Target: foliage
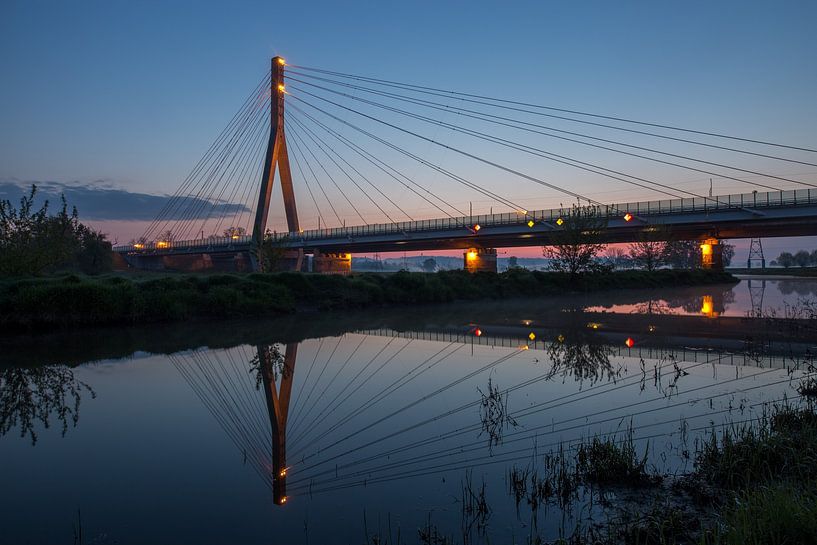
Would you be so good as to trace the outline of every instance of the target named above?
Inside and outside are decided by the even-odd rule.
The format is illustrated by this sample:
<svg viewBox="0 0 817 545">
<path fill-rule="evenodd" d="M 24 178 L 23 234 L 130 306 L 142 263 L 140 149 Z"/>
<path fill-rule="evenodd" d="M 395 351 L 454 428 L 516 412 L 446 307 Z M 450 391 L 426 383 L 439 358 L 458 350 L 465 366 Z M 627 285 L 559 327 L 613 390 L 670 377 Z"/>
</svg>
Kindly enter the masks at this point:
<svg viewBox="0 0 817 545">
<path fill-rule="evenodd" d="M 515 268 L 519 266 L 518 263 L 518 258 L 515 256 L 510 256 L 508 260 L 508 268 Z"/>
<path fill-rule="evenodd" d="M 588 442 L 580 443 L 576 456 L 578 473 L 587 482 L 597 484 L 624 484 L 634 486 L 655 483 L 655 478 L 646 472 L 646 466 L 648 450 L 644 450 L 643 457 L 638 455 L 633 438 L 632 430 L 628 430 L 629 432 L 623 440 L 617 440 L 614 435 L 603 438 L 594 437 Z"/>
<path fill-rule="evenodd" d="M 61 197 L 61 207 L 55 215 L 49 215 L 49 204 L 46 200 L 39 209 L 35 209 L 36 186 L 32 185 L 30 192 L 21 198 L 19 208 L 15 208 L 9 200 L 0 200 L 0 275 L 11 276 L 36 275 L 62 268 L 75 268 L 89 274 L 96 274 L 110 270 L 112 265 L 111 246 L 105 235 L 79 223 L 76 207 L 69 212 L 65 198 Z"/>
<path fill-rule="evenodd" d="M 50 427 L 52 415 L 61 423 L 63 436 L 67 432 L 69 423 L 77 425 L 81 395 L 84 389 L 95 397 L 94 391 L 85 383 L 75 378 L 72 369 L 63 365 L 25 368 L 21 367 L 8 367 L 0 370 L 0 437 L 9 432 L 12 428 L 19 427 L 21 437 L 29 436 L 33 445 L 38 437 L 35 429 L 38 424 L 46 428 Z"/>
<path fill-rule="evenodd" d="M 285 272 L 247 274 L 108 276 L 92 278 L 69 275 L 0 281 L 0 326 L 8 330 L 59 325 L 108 324 L 127 324 L 207 318 L 273 315 L 295 311 L 295 301 L 308 308 L 361 308 L 376 305 L 410 304 L 562 294 L 571 290 L 593 290 L 729 283 L 735 278 L 723 272 L 662 270 L 653 272 L 631 271 L 590 274 L 574 278 L 567 273 L 543 272 L 517 268 L 503 273 L 468 273 L 462 270 L 442 271 L 433 274 L 401 272 L 390 274 L 367 273 L 344 276 Z"/>
<path fill-rule="evenodd" d="M 562 215 L 561 219 L 562 223 L 551 235 L 552 244 L 544 248 L 543 254 L 550 259 L 550 268 L 555 271 L 568 273 L 573 278 L 580 273 L 593 272 L 598 272 L 607 268 L 597 259 L 606 246 L 602 241 L 603 232 L 607 225 L 607 221 L 598 208 L 593 206 L 583 206 L 575 205 L 567 213 Z"/>
<path fill-rule="evenodd" d="M 287 247 L 288 235 L 278 236 L 274 236 L 268 229 L 263 239 L 259 244 L 256 250 L 256 254 L 261 271 L 270 272 L 279 270 L 286 255 Z"/>
<path fill-rule="evenodd" d="M 649 271 L 656 270 L 668 262 L 668 231 L 660 227 L 648 227 L 640 233 L 639 240 L 629 245 L 629 256 L 634 264 Z"/>
<path fill-rule="evenodd" d="M 700 266 L 700 243 L 695 240 L 672 240 L 667 243 L 666 262 L 674 268 L 689 269 L 695 268 Z"/>
<path fill-rule="evenodd" d="M 432 258 L 428 258 L 423 261 L 422 266 L 423 270 L 430 273 L 435 271 L 437 266 L 436 260 Z"/>
<path fill-rule="evenodd" d="M 243 227 L 236 227 L 232 226 L 227 228 L 223 231 L 223 237 L 228 238 L 235 236 L 242 236 L 246 235 L 246 229 Z"/>
</svg>

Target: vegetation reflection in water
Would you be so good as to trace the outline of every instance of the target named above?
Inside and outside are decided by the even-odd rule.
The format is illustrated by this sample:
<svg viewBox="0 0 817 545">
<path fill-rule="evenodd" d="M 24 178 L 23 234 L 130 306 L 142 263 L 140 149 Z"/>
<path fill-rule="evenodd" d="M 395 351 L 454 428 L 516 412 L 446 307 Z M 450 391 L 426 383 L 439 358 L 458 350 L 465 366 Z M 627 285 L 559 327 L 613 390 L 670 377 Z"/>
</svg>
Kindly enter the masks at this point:
<svg viewBox="0 0 817 545">
<path fill-rule="evenodd" d="M 340 494 L 368 498 L 378 483 L 414 491 L 433 482 L 437 495 L 414 506 L 422 515 L 393 512 L 389 502 L 367 505 L 358 521 L 370 543 L 466 543 L 507 539 L 508 531 L 531 542 L 568 537 L 618 540 L 629 533 L 644 536 L 660 528 L 688 525 L 695 515 L 699 533 L 715 528 L 716 498 L 703 508 L 688 499 L 702 490 L 694 477 L 717 469 L 723 449 L 751 437 L 777 437 L 782 419 L 802 422 L 814 388 L 814 361 L 806 348 L 815 315 L 798 304 L 760 318 L 769 327 L 744 329 L 739 337 L 748 348 L 736 358 L 731 343 L 718 348 L 719 339 L 708 339 L 709 347 L 695 350 L 676 340 L 669 324 L 685 325 L 684 316 L 669 316 L 655 328 L 650 314 L 632 330 L 629 323 L 575 309 L 560 310 L 556 320 L 533 313 L 426 329 L 380 327 L 295 342 L 243 344 L 229 348 L 186 350 L 168 358 L 238 450 L 239 456 L 271 489 L 273 502 L 288 510 L 310 505 L 326 510 L 323 495 L 336 503 Z M 67 426 L 77 424 L 80 393 L 97 394 L 66 365 L 4 369 L 2 405 L 2 433 L 18 429 L 35 442 L 37 422 L 46 426 L 50 415 Z M 285 533 L 296 540 L 301 530 L 331 542 L 331 534 L 293 524 Z M 433 507 L 443 501 L 457 509 Z M 385 521 L 400 520 L 391 529 Z"/>
</svg>

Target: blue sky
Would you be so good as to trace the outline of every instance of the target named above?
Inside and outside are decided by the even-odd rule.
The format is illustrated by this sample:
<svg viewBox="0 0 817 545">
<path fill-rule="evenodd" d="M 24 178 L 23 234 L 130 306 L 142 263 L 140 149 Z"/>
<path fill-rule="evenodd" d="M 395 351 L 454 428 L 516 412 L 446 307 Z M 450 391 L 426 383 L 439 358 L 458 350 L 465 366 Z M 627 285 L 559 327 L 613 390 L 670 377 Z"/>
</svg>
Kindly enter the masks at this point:
<svg viewBox="0 0 817 545">
<path fill-rule="evenodd" d="M 817 38 L 814 34 L 817 2 L 323 2 L 53 2 L 5 0 L 0 21 L 0 127 L 0 180 L 53 182 L 110 187 L 142 194 L 171 194 L 268 68 L 271 55 L 282 54 L 292 63 L 576 109 L 716 131 L 817 148 Z M 638 193 L 605 193 L 605 183 L 555 169 L 547 173 L 607 199 L 638 197 Z M 817 167 L 755 162 L 753 167 L 817 183 Z M 453 156 L 430 151 L 444 165 L 480 177 L 482 169 Z M 707 177 L 686 173 L 673 180 L 703 192 Z M 459 189 L 440 185 L 440 191 L 456 201 Z M 532 190 L 509 186 L 512 193 L 527 197 Z M 664 175 L 649 166 L 644 173 Z M 724 192 L 736 189 L 725 181 Z"/>
</svg>

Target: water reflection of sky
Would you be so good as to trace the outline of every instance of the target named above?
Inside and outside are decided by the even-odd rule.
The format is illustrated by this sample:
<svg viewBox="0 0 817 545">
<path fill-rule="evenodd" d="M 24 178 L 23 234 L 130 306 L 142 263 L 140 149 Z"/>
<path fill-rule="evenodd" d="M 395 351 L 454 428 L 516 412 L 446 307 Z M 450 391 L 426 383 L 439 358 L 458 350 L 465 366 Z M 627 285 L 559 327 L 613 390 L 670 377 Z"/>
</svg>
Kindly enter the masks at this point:
<svg viewBox="0 0 817 545">
<path fill-rule="evenodd" d="M 473 344 L 473 328 L 455 342 L 394 337 L 394 330 L 311 337 L 298 343 L 286 424 L 286 504 L 275 506 L 273 491 L 273 427 L 257 343 L 215 349 L 188 349 L 168 355 L 145 355 L 59 368 L 92 388 L 97 397 L 82 394 L 76 425 L 69 423 L 64 435 L 52 416 L 50 428 L 38 424 L 36 444 L 14 427 L 0 438 L 0 477 L 5 487 L 0 499 L 0 519 L 7 542 L 53 543 L 71 541 L 80 511 L 85 541 L 95 543 L 266 543 L 270 542 L 357 543 L 377 531 L 400 530 L 404 542 L 417 543 L 417 530 L 431 521 L 445 535 L 463 542 L 462 485 L 468 467 L 477 486 L 484 482 L 492 511 L 485 536 L 473 535 L 473 542 L 509 542 L 512 536 L 555 538 L 563 521 L 560 509 L 517 510 L 506 479 L 513 466 L 541 465 L 544 453 L 590 435 L 617 433 L 632 426 L 641 450 L 649 444 L 651 465 L 673 472 L 691 468 L 685 453 L 711 425 L 754 418 L 766 402 L 796 396 L 799 372 L 792 376 L 782 367 L 800 362 L 779 357 L 753 363 L 752 356 L 733 366 L 717 352 L 698 349 L 693 358 L 658 338 L 649 352 L 627 351 L 581 321 L 574 328 L 566 321 L 558 336 L 525 344 L 526 328 L 513 343 Z M 498 428 L 486 426 L 484 395 L 493 388 L 500 392 L 509 416 Z M 269 360 L 277 394 L 281 396 L 283 358 Z M 480 342 L 502 331 L 488 322 Z M 743 285 L 735 287 L 734 308 L 741 306 Z M 534 328 L 540 317 L 528 309 L 525 318 Z M 37 368 L 16 368 L 24 376 L 35 377 Z M 681 289 L 672 299 L 690 298 Z M 292 348 L 279 344 L 281 355 Z M 5 416 L 15 408 L 3 406 Z"/>
<path fill-rule="evenodd" d="M 591 304 L 584 309 L 591 312 L 692 315 L 702 315 L 711 317 L 724 316 L 745 316 L 749 313 L 768 313 L 772 311 L 780 312 L 787 305 L 796 305 L 800 300 L 817 298 L 817 279 L 804 278 L 782 279 L 751 278 L 743 280 L 734 286 L 714 286 L 707 288 L 696 288 L 685 293 L 678 293 L 671 289 L 673 295 L 665 296 L 659 291 L 653 291 L 651 295 L 635 303 Z"/>
</svg>

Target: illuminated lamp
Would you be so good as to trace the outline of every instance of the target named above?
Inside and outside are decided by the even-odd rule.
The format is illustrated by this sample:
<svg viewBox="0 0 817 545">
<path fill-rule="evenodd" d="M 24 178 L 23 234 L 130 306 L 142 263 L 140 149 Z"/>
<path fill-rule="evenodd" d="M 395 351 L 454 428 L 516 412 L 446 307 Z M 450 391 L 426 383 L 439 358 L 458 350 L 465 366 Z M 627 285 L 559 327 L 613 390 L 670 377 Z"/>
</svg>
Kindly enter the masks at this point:
<svg viewBox="0 0 817 545">
<path fill-rule="evenodd" d="M 481 329 L 477 328 L 474 330 L 474 334 L 476 337 L 480 337 L 482 334 L 482 333 Z"/>
<path fill-rule="evenodd" d="M 474 231 L 476 232 L 480 230 L 481 228 L 482 227 L 478 224 L 475 224 L 473 228 Z"/>
<path fill-rule="evenodd" d="M 564 221 L 562 218 L 558 218 L 556 221 L 556 224 L 560 226 L 563 225 Z"/>
<path fill-rule="evenodd" d="M 536 335 L 532 332 L 528 335 L 528 338 L 532 341 L 536 339 Z"/>
<path fill-rule="evenodd" d="M 631 348 L 633 347 L 635 343 L 633 339 L 629 337 L 625 340 L 624 344 L 629 348 Z"/>
<path fill-rule="evenodd" d="M 627 213 L 623 216 L 623 219 L 627 222 L 628 222 L 632 220 L 634 216 L 632 215 L 633 214 Z"/>
<path fill-rule="evenodd" d="M 533 228 L 535 224 L 536 223 L 532 220 L 529 220 L 527 223 L 527 224 L 529 228 Z"/>
</svg>

